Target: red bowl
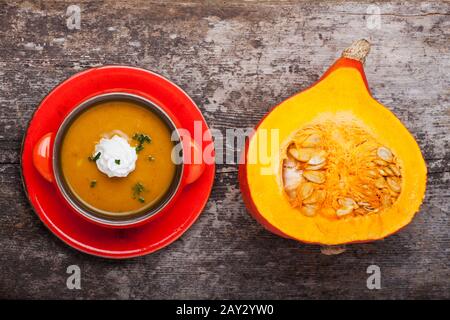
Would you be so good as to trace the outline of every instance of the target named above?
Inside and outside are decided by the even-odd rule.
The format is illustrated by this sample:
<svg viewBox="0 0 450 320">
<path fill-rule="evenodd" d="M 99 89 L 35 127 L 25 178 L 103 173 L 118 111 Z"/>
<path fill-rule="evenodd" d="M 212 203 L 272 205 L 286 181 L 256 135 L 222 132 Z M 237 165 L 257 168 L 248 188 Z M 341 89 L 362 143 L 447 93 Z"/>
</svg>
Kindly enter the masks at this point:
<svg viewBox="0 0 450 320">
<path fill-rule="evenodd" d="M 181 127 L 179 121 L 170 111 L 158 106 L 141 96 L 124 92 L 112 92 L 95 96 L 84 101 L 73 109 L 64 119 L 57 131 L 44 134 L 35 145 L 33 151 L 33 164 L 38 171 L 46 180 L 55 185 L 56 189 L 72 209 L 91 222 L 108 227 L 124 228 L 141 225 L 167 211 L 180 195 L 184 187 L 196 181 L 204 171 L 205 166 L 201 149 L 193 139 L 188 131 Z M 100 102 L 115 100 L 129 100 L 141 105 L 158 115 L 169 126 L 172 133 L 176 135 L 177 144 L 175 148 L 181 147 L 183 159 L 174 159 L 177 163 L 177 173 L 165 198 L 156 206 L 146 210 L 117 218 L 113 216 L 104 214 L 87 207 L 78 199 L 72 193 L 65 182 L 60 165 L 60 158 L 62 138 L 74 119 L 85 110 Z"/>
<path fill-rule="evenodd" d="M 70 246 L 87 253 L 110 258 L 127 258 L 147 254 L 168 245 L 184 233 L 197 218 L 206 204 L 212 187 L 214 175 L 214 149 L 210 131 L 200 111 L 191 98 L 177 86 L 161 76 L 149 71 L 137 68 L 121 66 L 107 66 L 87 70 L 73 76 L 62 83 L 49 93 L 43 100 L 30 121 L 22 146 L 21 164 L 23 181 L 29 200 L 39 217 L 50 230 Z M 208 161 L 202 164 L 203 171 L 197 180 L 187 177 L 183 180 L 191 183 L 180 190 L 178 195 L 162 214 L 135 224 L 128 229 L 105 228 L 103 223 L 96 224 L 77 213 L 60 191 L 57 185 L 47 180 L 54 180 L 53 168 L 45 160 L 52 151 L 52 137 L 46 133 L 57 132 L 67 115 L 84 101 L 93 97 L 113 92 L 123 92 L 142 97 L 161 107 L 177 121 L 177 127 L 190 132 L 195 146 L 202 154 L 209 153 Z"/>
</svg>

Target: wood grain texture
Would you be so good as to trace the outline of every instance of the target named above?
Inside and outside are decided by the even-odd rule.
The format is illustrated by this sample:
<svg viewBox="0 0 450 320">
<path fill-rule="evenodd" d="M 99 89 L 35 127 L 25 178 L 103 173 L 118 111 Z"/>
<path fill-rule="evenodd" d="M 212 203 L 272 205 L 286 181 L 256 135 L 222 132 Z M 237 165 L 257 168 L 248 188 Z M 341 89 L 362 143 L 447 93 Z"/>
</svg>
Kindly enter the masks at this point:
<svg viewBox="0 0 450 320">
<path fill-rule="evenodd" d="M 159 1 L 103 2 L 99 1 L 47 2 L 20 1 L 16 3 L 0 0 L 0 228 L 0 298 L 119 298 L 123 299 L 168 298 L 351 298 L 391 299 L 408 298 L 450 298 L 449 200 L 450 196 L 450 51 L 450 3 L 445 1 L 413 2 L 396 1 L 379 3 L 381 29 L 368 29 L 368 2 L 245 1 L 171 2 Z M 319 248 L 276 237 L 263 229 L 248 215 L 240 197 L 236 165 L 218 165 L 215 184 L 209 203 L 197 223 L 174 244 L 152 255 L 126 261 L 110 261 L 85 255 L 68 247 L 45 229 L 28 204 L 20 182 L 19 167 L 20 144 L 28 121 L 42 98 L 61 81 L 80 70 L 104 64 L 128 64 L 154 70 L 179 84 L 199 105 L 211 127 L 220 130 L 252 127 L 273 106 L 313 83 L 349 43 L 358 38 L 366 38 L 374 45 L 366 63 L 366 72 L 373 96 L 393 111 L 413 133 L 424 152 L 429 171 L 426 200 L 420 213 L 408 227 L 383 241 L 349 246 L 346 252 L 338 256 L 322 256 Z M 66 289 L 66 267 L 72 264 L 78 264 L 82 271 L 82 291 Z M 366 289 L 366 268 L 372 264 L 380 265 L 382 273 L 382 290 Z M 69 30 L 66 26 L 66 9 L 71 3 L 81 6 L 81 30 Z"/>
</svg>

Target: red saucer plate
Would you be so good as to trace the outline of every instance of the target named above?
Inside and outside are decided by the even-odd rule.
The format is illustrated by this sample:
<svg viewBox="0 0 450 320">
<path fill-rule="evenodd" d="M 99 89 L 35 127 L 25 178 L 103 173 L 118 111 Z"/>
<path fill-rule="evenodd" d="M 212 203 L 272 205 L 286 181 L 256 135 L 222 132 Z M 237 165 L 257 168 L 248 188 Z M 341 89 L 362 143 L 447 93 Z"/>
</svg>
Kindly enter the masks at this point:
<svg viewBox="0 0 450 320">
<path fill-rule="evenodd" d="M 198 180 L 184 188 L 180 196 L 168 212 L 141 226 L 125 229 L 113 229 L 96 225 L 84 219 L 70 209 L 63 198 L 59 196 L 55 186 L 44 179 L 34 167 L 32 159 L 33 146 L 47 132 L 56 132 L 66 115 L 84 100 L 97 95 L 110 92 L 128 92 L 143 96 L 158 105 L 168 108 L 176 117 L 182 127 L 190 131 L 194 138 L 194 121 L 201 121 L 203 132 L 211 142 L 210 131 L 199 109 L 188 95 L 180 88 L 160 75 L 138 68 L 122 66 L 105 66 L 87 70 L 72 76 L 54 89 L 43 100 L 30 121 L 22 144 L 21 167 L 23 184 L 30 202 L 42 222 L 59 238 L 72 247 L 86 253 L 103 257 L 121 259 L 145 255 L 165 247 L 181 236 L 195 221 L 202 211 L 207 201 L 213 185 L 215 164 L 206 164 L 205 171 Z M 203 150 L 208 143 L 201 143 Z"/>
</svg>

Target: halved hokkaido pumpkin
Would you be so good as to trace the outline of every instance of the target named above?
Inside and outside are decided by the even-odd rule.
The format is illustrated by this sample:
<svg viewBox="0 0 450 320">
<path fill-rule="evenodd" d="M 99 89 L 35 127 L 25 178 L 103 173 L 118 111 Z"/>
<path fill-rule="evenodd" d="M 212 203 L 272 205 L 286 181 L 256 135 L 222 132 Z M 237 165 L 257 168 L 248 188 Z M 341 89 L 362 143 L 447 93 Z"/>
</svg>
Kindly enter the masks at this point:
<svg viewBox="0 0 450 320">
<path fill-rule="evenodd" d="M 360 40 L 352 44 L 318 82 L 308 89 L 286 100 L 276 107 L 261 121 L 252 137 L 247 141 L 243 161 L 239 169 L 239 178 L 243 198 L 251 214 L 269 230 L 279 235 L 305 242 L 332 245 L 381 239 L 399 230 L 410 222 L 423 201 L 426 184 L 426 166 L 417 142 L 395 115 L 371 96 L 363 69 L 363 62 L 370 48 L 368 41 Z"/>
</svg>

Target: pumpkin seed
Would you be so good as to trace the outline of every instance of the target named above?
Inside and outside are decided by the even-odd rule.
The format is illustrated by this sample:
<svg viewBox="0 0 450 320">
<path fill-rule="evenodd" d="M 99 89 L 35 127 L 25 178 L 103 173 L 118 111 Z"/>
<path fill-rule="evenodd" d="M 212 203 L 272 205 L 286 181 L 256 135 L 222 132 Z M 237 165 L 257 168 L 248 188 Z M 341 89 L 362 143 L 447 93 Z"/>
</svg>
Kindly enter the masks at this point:
<svg viewBox="0 0 450 320">
<path fill-rule="evenodd" d="M 318 152 L 320 153 L 313 154 L 311 158 L 309 159 L 308 164 L 313 165 L 318 165 L 324 163 L 326 159 L 325 158 L 324 152 Z"/>
<path fill-rule="evenodd" d="M 297 160 L 304 162 L 308 162 L 312 156 L 313 152 L 313 149 L 307 148 L 300 148 L 298 149 L 299 155 L 299 159 Z"/>
<path fill-rule="evenodd" d="M 394 174 L 394 175 L 399 177 L 401 175 L 400 171 L 396 165 L 394 164 L 390 164 L 389 167 Z"/>
<path fill-rule="evenodd" d="M 290 155 L 296 159 L 297 160 L 302 162 L 306 162 L 309 160 L 310 160 L 312 154 L 312 150 L 307 148 L 299 148 L 291 147 L 288 151 Z"/>
<path fill-rule="evenodd" d="M 323 172 L 319 171 L 304 171 L 303 174 L 304 177 L 308 180 L 315 183 L 320 184 L 324 183 L 325 181 L 325 175 Z"/>
<path fill-rule="evenodd" d="M 386 187 L 386 182 L 384 178 L 382 177 L 381 177 L 377 179 L 374 184 L 375 184 L 375 185 L 378 189 L 382 189 Z"/>
<path fill-rule="evenodd" d="M 357 208 L 358 206 L 356 202 L 351 198 L 340 198 L 342 199 L 338 199 L 338 203 L 342 206 L 344 207 L 348 207 Z"/>
<path fill-rule="evenodd" d="M 306 204 L 312 204 L 319 203 L 323 202 L 326 196 L 326 192 L 323 190 L 316 190 L 307 198 L 303 200 L 303 203 Z"/>
<path fill-rule="evenodd" d="M 288 150 L 288 154 L 292 156 L 294 159 L 299 160 L 299 153 L 297 149 L 296 150 L 295 146 L 291 146 Z"/>
<path fill-rule="evenodd" d="M 392 205 L 392 201 L 390 196 L 388 194 L 384 194 L 381 198 L 381 203 L 382 201 L 383 206 L 388 207 Z"/>
<path fill-rule="evenodd" d="M 391 151 L 385 147 L 379 147 L 377 150 L 377 154 L 379 158 L 387 162 L 391 162 L 393 158 L 393 155 Z"/>
<path fill-rule="evenodd" d="M 313 165 L 319 165 L 325 162 L 325 158 L 321 156 L 313 156 L 308 162 L 308 164 Z"/>
<path fill-rule="evenodd" d="M 314 187 L 312 183 L 306 182 L 302 184 L 301 184 L 299 188 L 299 196 L 301 196 L 301 199 L 305 199 L 309 197 L 310 197 L 314 190 Z"/>
<path fill-rule="evenodd" d="M 309 165 L 305 166 L 305 170 L 311 170 L 313 171 L 322 169 L 325 165 L 325 162 L 322 163 L 317 165 Z"/>
<path fill-rule="evenodd" d="M 316 204 L 317 202 L 317 200 L 315 196 L 314 197 L 314 193 L 313 195 L 303 200 L 303 204 L 307 205 L 310 204 Z"/>
<path fill-rule="evenodd" d="M 363 207 L 366 211 L 373 212 L 378 212 L 378 209 L 374 208 L 370 206 L 367 206 Z"/>
<path fill-rule="evenodd" d="M 393 176 L 395 175 L 393 171 L 388 167 L 386 167 L 382 169 L 387 173 L 388 176 Z"/>
<path fill-rule="evenodd" d="M 315 215 L 317 210 L 317 205 L 307 204 L 309 205 L 306 205 L 301 208 L 301 212 L 305 215 L 311 217 Z"/>
<path fill-rule="evenodd" d="M 390 188 L 387 188 L 387 192 L 388 191 L 392 198 L 397 199 L 399 195 L 399 192 L 394 191 Z"/>
<path fill-rule="evenodd" d="M 353 207 L 344 207 L 342 208 L 341 208 L 337 210 L 336 211 L 337 216 L 340 217 L 347 215 L 353 212 Z"/>
<path fill-rule="evenodd" d="M 292 200 L 296 199 L 296 190 L 291 190 L 287 189 L 286 192 L 289 198 Z M 294 204 L 294 201 L 291 201 L 291 205 L 295 207 L 296 206 L 298 206 L 298 202 L 296 200 Z"/>
<path fill-rule="evenodd" d="M 374 178 L 378 177 L 379 175 L 377 171 L 373 170 L 368 170 L 367 173 L 368 176 Z"/>
<path fill-rule="evenodd" d="M 320 140 L 321 140 L 321 136 L 319 134 L 313 133 L 304 140 L 302 144 L 305 147 L 313 147 L 319 144 Z"/>
<path fill-rule="evenodd" d="M 390 188 L 391 189 L 395 192 L 399 192 L 401 191 L 401 187 L 399 183 L 396 178 L 392 177 L 388 177 L 386 181 Z"/>
<path fill-rule="evenodd" d="M 381 159 L 377 159 L 373 160 L 374 163 L 380 166 L 384 166 L 383 167 L 387 165 L 388 163 L 385 161 Z"/>
</svg>

